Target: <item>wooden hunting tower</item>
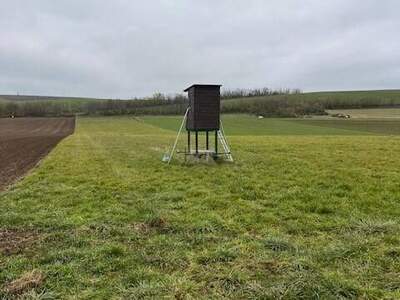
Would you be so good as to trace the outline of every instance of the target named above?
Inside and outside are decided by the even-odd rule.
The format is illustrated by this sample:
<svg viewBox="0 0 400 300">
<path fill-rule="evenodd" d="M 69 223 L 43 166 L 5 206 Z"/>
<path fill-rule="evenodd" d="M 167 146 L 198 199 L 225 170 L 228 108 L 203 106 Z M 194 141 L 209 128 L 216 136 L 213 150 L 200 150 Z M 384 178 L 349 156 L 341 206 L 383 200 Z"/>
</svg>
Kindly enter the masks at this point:
<svg viewBox="0 0 400 300">
<path fill-rule="evenodd" d="M 189 104 L 189 109 L 186 122 L 186 129 L 189 131 L 212 131 L 219 130 L 220 126 L 220 89 L 221 85 L 204 85 L 194 84 L 183 91 L 188 92 Z"/>
<path fill-rule="evenodd" d="M 216 85 L 194 84 L 183 91 L 188 92 L 189 103 L 180 128 L 174 144 L 170 153 L 164 155 L 163 161 L 170 162 L 175 151 L 181 131 L 186 123 L 187 139 L 187 147 L 185 153 L 185 160 L 187 155 L 199 158 L 203 157 L 216 159 L 221 156 L 225 156 L 229 161 L 233 161 L 229 146 L 225 137 L 220 119 L 220 91 L 221 85 Z M 205 133 L 205 149 L 199 149 L 199 133 Z M 214 148 L 210 150 L 209 143 L 209 134 L 210 132 L 214 134 Z M 191 143 L 191 133 L 195 132 L 195 145 L 194 150 L 192 150 Z M 218 152 L 218 147 L 219 141 L 223 147 L 224 152 Z"/>
</svg>

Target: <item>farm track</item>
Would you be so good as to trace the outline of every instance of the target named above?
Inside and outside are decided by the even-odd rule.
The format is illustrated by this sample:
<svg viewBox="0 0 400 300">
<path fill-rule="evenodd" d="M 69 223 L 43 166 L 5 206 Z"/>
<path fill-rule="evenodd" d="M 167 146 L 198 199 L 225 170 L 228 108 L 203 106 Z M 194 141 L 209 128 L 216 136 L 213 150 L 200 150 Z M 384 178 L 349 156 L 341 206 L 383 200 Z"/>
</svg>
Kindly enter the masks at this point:
<svg viewBox="0 0 400 300">
<path fill-rule="evenodd" d="M 64 138 L 74 132 L 75 122 L 74 118 L 20 118 L 16 119 L 0 119 L 0 191 L 12 183 L 25 174 L 31 169 L 44 157 Z"/>
</svg>

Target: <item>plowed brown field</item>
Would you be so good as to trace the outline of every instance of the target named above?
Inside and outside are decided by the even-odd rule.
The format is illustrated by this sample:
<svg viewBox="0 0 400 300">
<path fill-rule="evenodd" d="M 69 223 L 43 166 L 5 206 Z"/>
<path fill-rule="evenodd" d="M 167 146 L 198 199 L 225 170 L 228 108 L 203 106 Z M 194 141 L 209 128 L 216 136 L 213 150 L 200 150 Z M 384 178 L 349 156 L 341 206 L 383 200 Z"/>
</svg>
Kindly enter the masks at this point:
<svg viewBox="0 0 400 300">
<path fill-rule="evenodd" d="M 33 167 L 45 156 L 49 153 L 54 146 L 64 138 L 74 132 L 75 122 L 75 118 L 17 118 L 15 119 L 0 119 L 0 190 L 4 188 L 22 176 Z"/>
</svg>

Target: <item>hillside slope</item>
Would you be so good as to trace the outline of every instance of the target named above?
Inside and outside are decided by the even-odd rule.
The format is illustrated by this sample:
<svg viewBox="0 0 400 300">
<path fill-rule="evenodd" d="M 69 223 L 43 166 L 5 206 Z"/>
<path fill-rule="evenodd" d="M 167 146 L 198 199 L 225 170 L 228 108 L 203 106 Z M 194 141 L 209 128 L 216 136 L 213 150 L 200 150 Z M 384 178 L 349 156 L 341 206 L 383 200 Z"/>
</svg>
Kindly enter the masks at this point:
<svg viewBox="0 0 400 300">
<path fill-rule="evenodd" d="M 319 92 L 283 95 L 272 95 L 257 97 L 251 97 L 222 100 L 222 113 L 239 113 L 260 114 L 265 116 L 282 117 L 294 117 L 308 115 L 323 115 L 327 109 L 344 109 L 365 108 L 400 107 L 400 90 L 384 90 L 380 91 L 355 91 L 333 92 Z M 19 116 L 47 116 L 68 115 L 78 113 L 92 115 L 121 115 L 125 114 L 146 115 L 182 115 L 188 106 L 186 100 L 182 97 L 170 100 L 166 99 L 132 100 L 113 100 L 82 98 L 68 98 L 45 96 L 0 96 L 0 116 L 6 116 L 12 114 Z"/>
</svg>

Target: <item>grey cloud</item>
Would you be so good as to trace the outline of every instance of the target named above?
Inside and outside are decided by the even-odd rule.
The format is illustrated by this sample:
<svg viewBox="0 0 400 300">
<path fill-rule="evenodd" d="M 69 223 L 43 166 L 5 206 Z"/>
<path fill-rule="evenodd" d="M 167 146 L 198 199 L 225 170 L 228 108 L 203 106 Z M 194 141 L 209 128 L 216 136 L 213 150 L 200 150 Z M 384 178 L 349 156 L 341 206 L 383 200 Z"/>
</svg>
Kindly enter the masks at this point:
<svg viewBox="0 0 400 300">
<path fill-rule="evenodd" d="M 226 88 L 245 87 L 286 87 L 299 88 L 310 91 L 317 90 L 399 88 L 400 58 L 400 43 L 398 38 L 400 21 L 397 15 L 400 5 L 399 1 L 345 0 L 266 1 L 256 0 L 245 1 L 231 0 L 210 1 L 180 0 L 135 1 L 121 0 L 108 1 L 102 0 L 44 0 L 40 1 L 4 0 L 0 12 L 0 93 L 50 94 L 54 95 L 122 98 L 149 95 L 156 91 L 169 93 L 180 92 L 185 86 L 195 82 L 223 83 Z"/>
</svg>

